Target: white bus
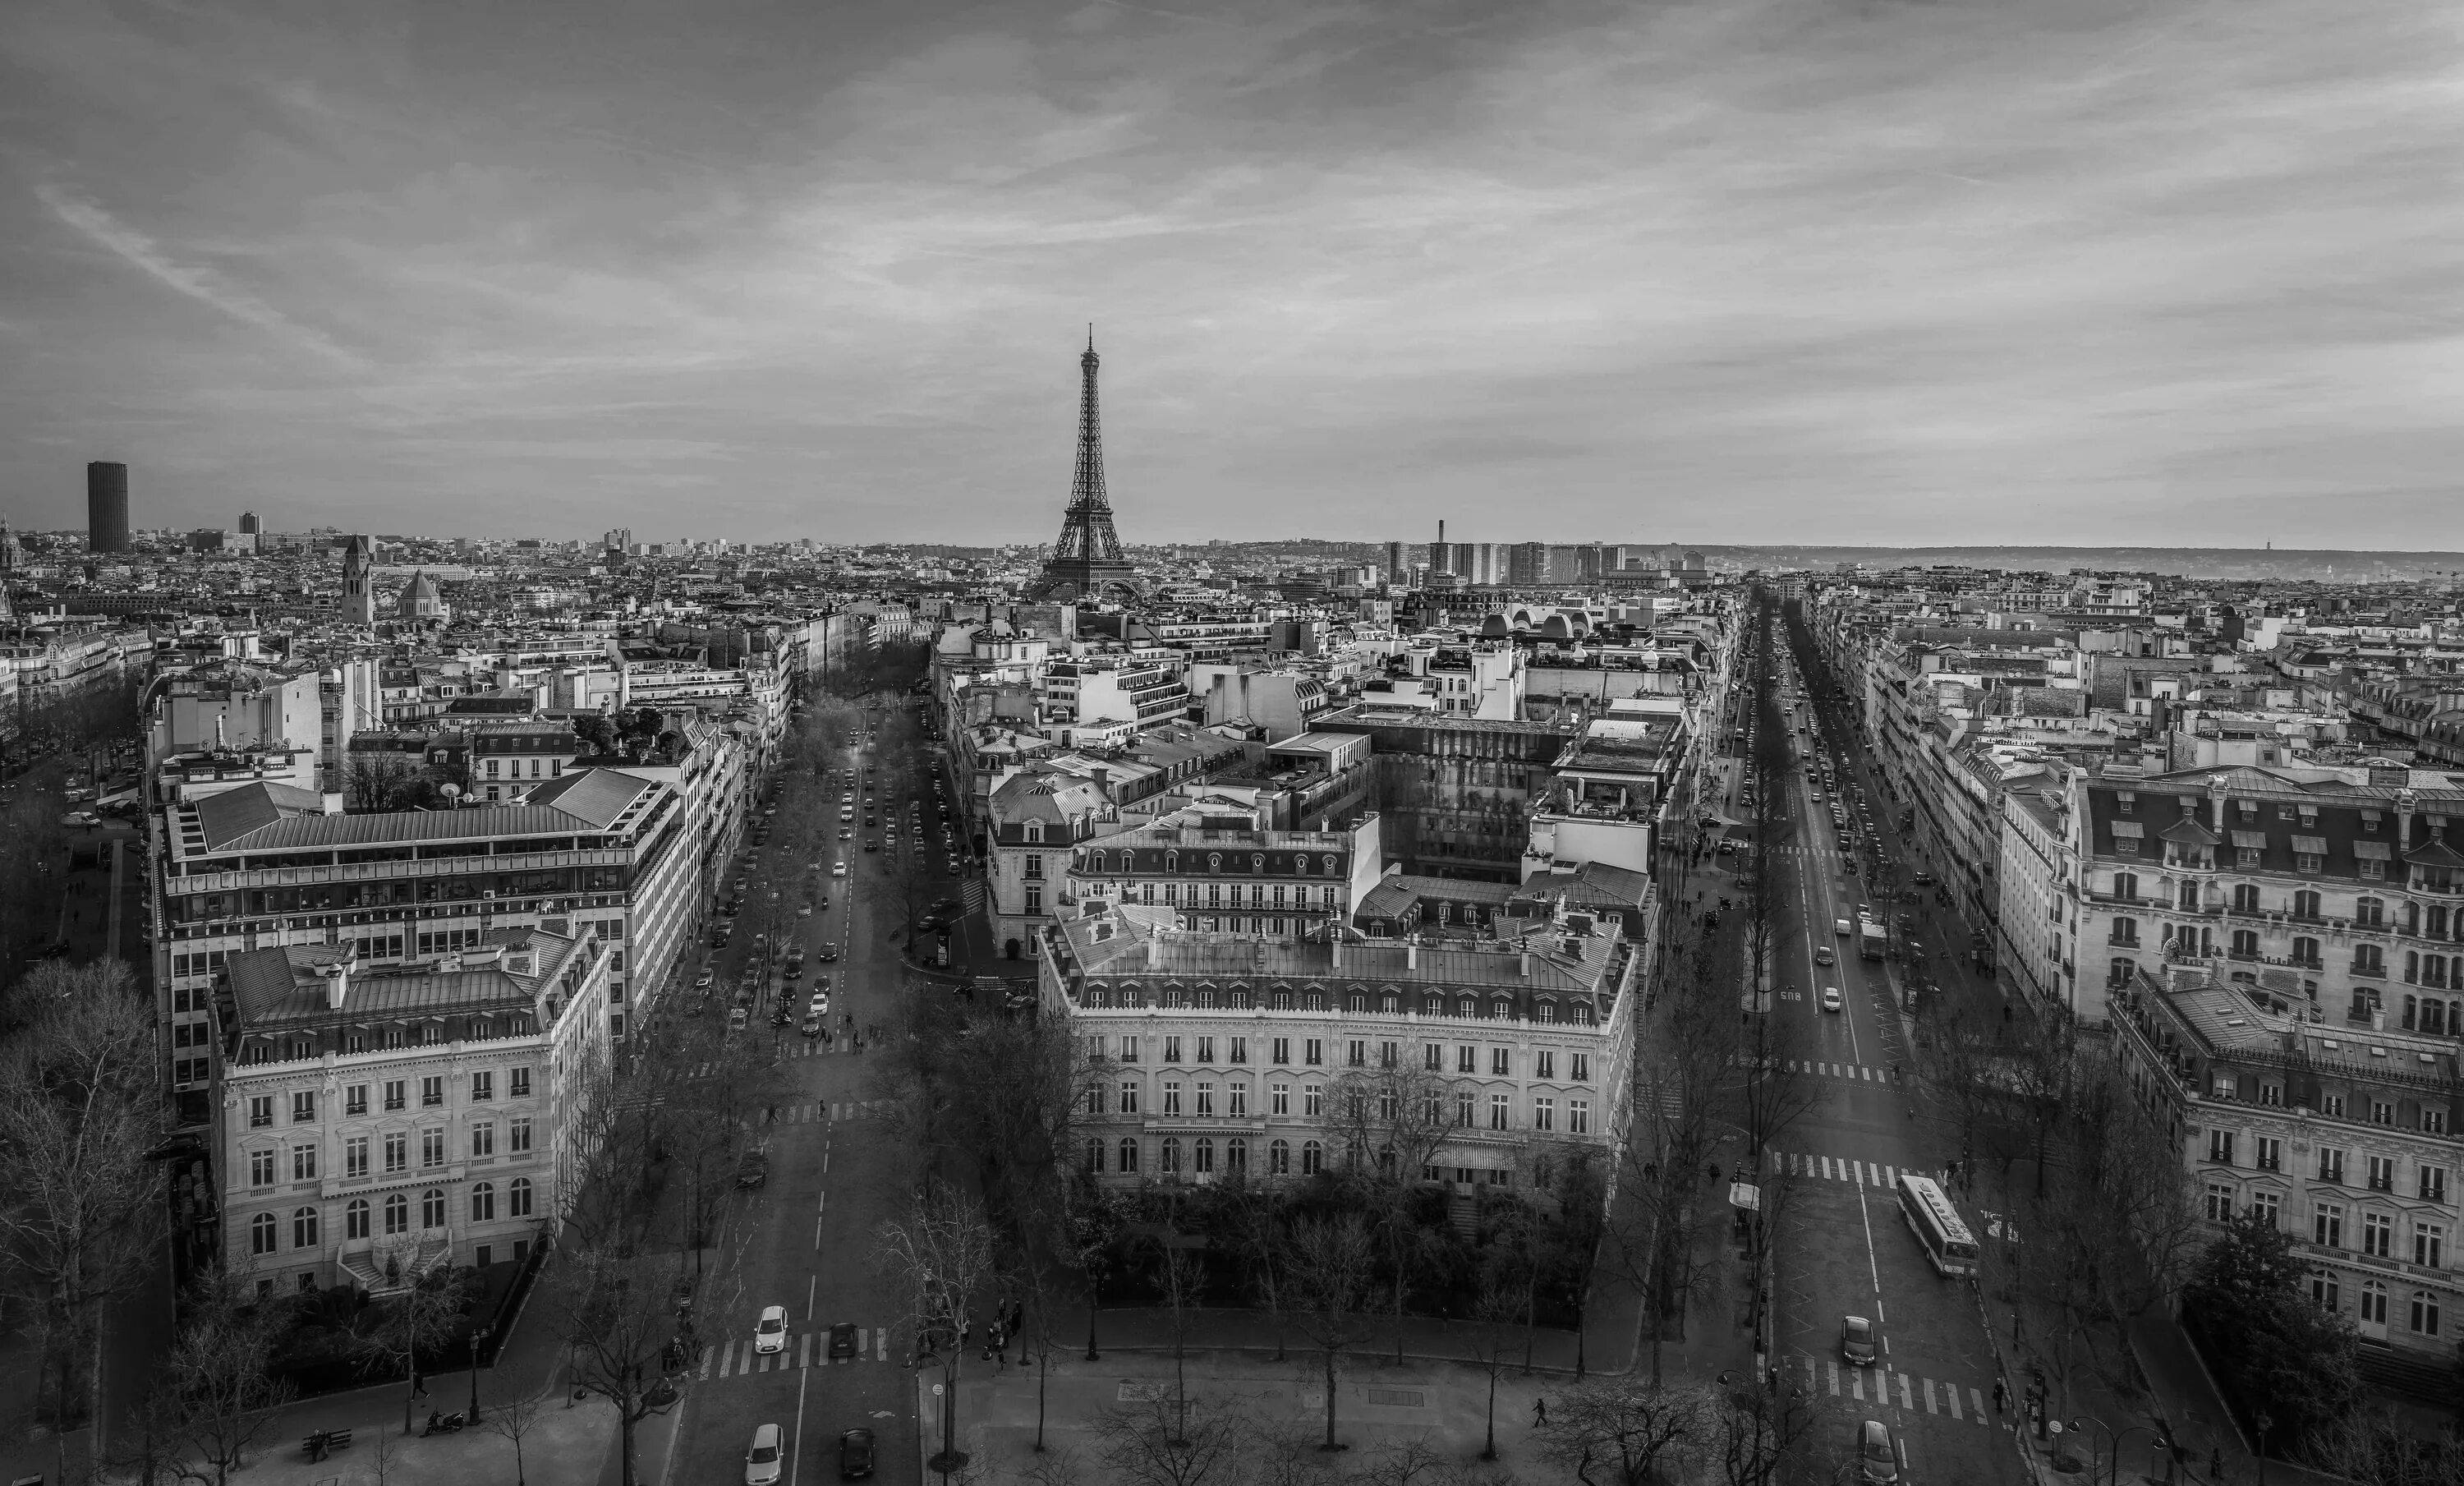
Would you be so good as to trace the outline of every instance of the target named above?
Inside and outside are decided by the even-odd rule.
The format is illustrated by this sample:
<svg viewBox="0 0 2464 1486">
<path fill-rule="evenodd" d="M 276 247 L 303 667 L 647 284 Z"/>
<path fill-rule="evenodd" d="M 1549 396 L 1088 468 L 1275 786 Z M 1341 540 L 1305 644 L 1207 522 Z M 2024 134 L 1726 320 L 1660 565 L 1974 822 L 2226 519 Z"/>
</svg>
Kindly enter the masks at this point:
<svg viewBox="0 0 2464 1486">
<path fill-rule="evenodd" d="M 1903 1217 L 1920 1240 L 1937 1271 L 1944 1275 L 1973 1275 L 1976 1272 L 1978 1249 L 1973 1236 L 1937 1183 L 1924 1176 L 1901 1175 L 1897 1190 Z"/>
</svg>

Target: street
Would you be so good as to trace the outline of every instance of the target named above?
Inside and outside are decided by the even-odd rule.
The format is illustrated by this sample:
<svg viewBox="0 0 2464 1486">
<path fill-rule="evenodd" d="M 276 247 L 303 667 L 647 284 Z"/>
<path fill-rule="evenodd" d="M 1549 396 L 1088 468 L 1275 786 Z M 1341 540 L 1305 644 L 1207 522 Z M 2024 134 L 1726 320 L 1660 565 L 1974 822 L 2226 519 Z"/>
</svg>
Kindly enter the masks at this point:
<svg viewBox="0 0 2464 1486">
<path fill-rule="evenodd" d="M 777 1424 L 784 1431 L 784 1482 L 836 1479 L 838 1436 L 847 1428 L 872 1428 L 885 1461 L 913 1459 L 914 1420 L 903 1338 L 891 1335 L 897 1305 L 868 1264 L 871 1228 L 902 1207 L 911 1178 L 868 1078 L 876 1058 L 872 1028 L 892 1026 L 903 976 L 892 932 L 902 927 L 895 904 L 862 892 L 862 883 L 914 845 L 901 824 L 917 790 L 923 794 L 927 859 L 939 863 L 930 756 L 913 743 L 911 714 L 896 709 L 863 715 L 882 735 L 852 752 L 832 740 L 832 767 L 877 765 L 873 787 L 884 828 L 837 842 L 835 826 L 803 841 L 783 831 L 744 874 L 756 892 L 776 884 L 790 894 L 809 860 L 846 861 L 849 876 L 819 879 L 831 902 L 808 919 L 781 918 L 808 952 L 834 942 L 843 955 L 835 964 L 812 958 L 804 980 L 772 980 L 737 1045 L 778 1060 L 786 1092 L 774 1109 L 757 1113 L 752 1141 L 768 1144 L 766 1185 L 742 1194 L 722 1244 L 732 1250 L 724 1282 L 697 1302 L 704 1354 L 689 1378 L 671 1480 L 686 1486 L 742 1481 L 747 1446 L 759 1425 Z M 830 978 L 829 1041 L 768 1025 L 772 995 L 802 1003 L 821 973 Z M 763 1306 L 784 1305 L 789 1323 L 783 1350 L 757 1354 L 753 1328 Z M 723 987 L 758 954 L 748 936 L 710 957 Z M 852 1325 L 853 1356 L 829 1358 L 831 1329 Z M 881 837 L 882 852 L 862 851 L 866 835 Z"/>
<path fill-rule="evenodd" d="M 1784 697 L 1759 699 L 1760 727 L 1784 729 L 1795 748 L 1777 805 L 1784 816 L 1769 871 L 1776 901 L 1775 1016 L 1809 1018 L 1800 1064 L 1819 1081 L 1817 1100 L 1765 1158 L 1768 1173 L 1788 1175 L 1793 1187 L 1776 1255 L 1774 1362 L 1784 1377 L 1892 1430 L 1908 1482 L 2018 1481 L 2025 1477 L 2010 1427 L 2016 1415 L 1994 1407 L 1997 1364 L 1970 1280 L 1940 1276 L 1903 1218 L 1893 1187 L 1902 1172 L 1939 1176 L 1943 1164 L 1914 1111 L 1914 1076 L 1898 967 L 1888 959 L 1861 959 L 1852 935 L 1869 867 L 1848 874 L 1858 836 L 1830 827 L 1831 796 L 1844 784 L 1849 828 L 1872 837 L 1862 789 L 1835 771 L 1831 787 L 1808 765 L 1830 741 L 1806 738 L 1813 712 L 1788 660 L 1779 656 L 1771 673 Z M 1853 1366 L 1841 1355 L 1841 1319 L 1855 1314 L 1874 1322 L 1876 1358 L 1872 1367 Z M 1839 1011 L 1823 1010 L 1824 987 L 1841 991 Z M 1989 1215 L 1969 1210 L 1962 1215 L 1980 1233 Z M 1837 963 L 1816 963 L 1825 948 Z"/>
</svg>

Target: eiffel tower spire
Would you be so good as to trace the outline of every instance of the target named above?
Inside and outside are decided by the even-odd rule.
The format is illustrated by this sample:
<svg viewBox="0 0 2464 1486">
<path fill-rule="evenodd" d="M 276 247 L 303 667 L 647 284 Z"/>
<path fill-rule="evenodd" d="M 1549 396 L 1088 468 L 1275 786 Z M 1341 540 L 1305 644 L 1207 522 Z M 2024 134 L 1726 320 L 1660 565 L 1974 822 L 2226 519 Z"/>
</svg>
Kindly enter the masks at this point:
<svg viewBox="0 0 2464 1486">
<path fill-rule="evenodd" d="M 1072 494 L 1054 550 L 1035 589 L 1036 595 L 1090 599 L 1107 589 L 1135 590 L 1135 573 L 1124 557 L 1106 492 L 1101 444 L 1098 393 L 1099 358 L 1094 348 L 1090 323 L 1087 350 L 1081 355 L 1082 393 Z"/>
</svg>

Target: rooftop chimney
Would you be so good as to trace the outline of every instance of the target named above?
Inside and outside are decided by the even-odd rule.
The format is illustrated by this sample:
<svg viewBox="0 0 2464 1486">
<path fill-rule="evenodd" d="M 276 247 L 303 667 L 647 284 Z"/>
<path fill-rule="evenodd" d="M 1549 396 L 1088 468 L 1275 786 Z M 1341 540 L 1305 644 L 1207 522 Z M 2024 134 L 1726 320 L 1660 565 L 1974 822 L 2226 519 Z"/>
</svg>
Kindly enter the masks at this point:
<svg viewBox="0 0 2464 1486">
<path fill-rule="evenodd" d="M 343 1007 L 347 990 L 349 968 L 347 962 L 338 962 L 321 966 L 319 972 L 325 982 L 325 1003 L 328 1010 L 339 1010 Z"/>
<path fill-rule="evenodd" d="M 1417 935 L 1406 938 L 1405 944 L 1407 969 L 1416 969 L 1419 943 Z"/>
</svg>

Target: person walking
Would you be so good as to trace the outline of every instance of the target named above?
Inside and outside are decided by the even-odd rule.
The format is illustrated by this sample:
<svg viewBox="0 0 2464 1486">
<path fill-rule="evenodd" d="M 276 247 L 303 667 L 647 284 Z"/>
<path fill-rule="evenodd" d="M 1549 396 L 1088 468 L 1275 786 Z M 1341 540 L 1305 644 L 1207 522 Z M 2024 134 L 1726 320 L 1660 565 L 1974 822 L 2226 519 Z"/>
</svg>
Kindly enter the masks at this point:
<svg viewBox="0 0 2464 1486">
<path fill-rule="evenodd" d="M 1533 1417 L 1532 1428 L 1536 1429 L 1548 1425 L 1545 1397 L 1535 1396 L 1533 1403 Z"/>
</svg>

